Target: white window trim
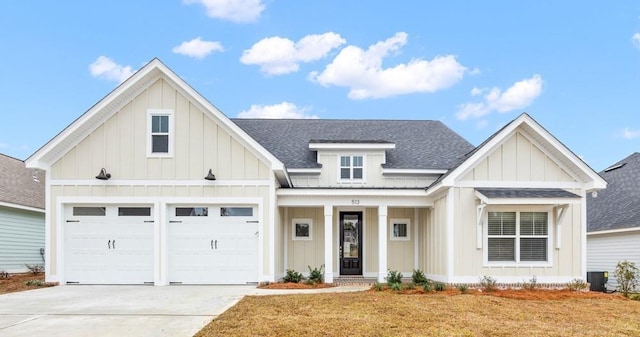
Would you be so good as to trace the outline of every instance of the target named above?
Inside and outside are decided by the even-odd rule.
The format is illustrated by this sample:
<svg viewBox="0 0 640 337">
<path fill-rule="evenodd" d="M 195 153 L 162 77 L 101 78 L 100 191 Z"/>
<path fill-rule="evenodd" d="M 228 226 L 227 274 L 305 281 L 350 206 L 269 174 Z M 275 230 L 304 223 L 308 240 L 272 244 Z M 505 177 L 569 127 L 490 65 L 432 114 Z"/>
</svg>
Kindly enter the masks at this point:
<svg viewBox="0 0 640 337">
<path fill-rule="evenodd" d="M 410 241 L 411 239 L 411 220 L 407 218 L 392 218 L 389 222 L 389 240 L 392 241 Z M 407 226 L 406 233 L 406 237 L 396 237 L 393 230 L 395 224 L 406 224 Z"/>
<path fill-rule="evenodd" d="M 349 184 L 362 184 L 366 183 L 366 155 L 362 154 L 339 154 L 337 157 L 337 177 L 338 183 Z M 350 157 L 350 177 L 353 177 L 353 156 L 362 157 L 362 178 L 360 179 L 348 178 L 350 179 L 343 179 L 341 176 L 341 168 L 342 170 L 341 159 L 343 157 Z"/>
<path fill-rule="evenodd" d="M 532 207 L 524 205 L 511 205 L 513 206 L 491 207 L 487 207 L 483 217 L 483 248 L 483 267 L 553 267 L 553 250 L 554 222 L 553 213 L 551 209 L 547 207 Z M 489 212 L 516 212 L 516 226 L 515 247 L 516 261 L 488 261 L 488 216 Z M 520 212 L 546 212 L 548 217 L 547 224 L 547 261 L 519 261 L 520 249 L 520 225 Z"/>
<path fill-rule="evenodd" d="M 293 241 L 312 241 L 313 239 L 313 219 L 309 218 L 295 218 L 293 219 L 292 220 L 292 233 L 291 237 Z M 300 237 L 296 235 L 296 224 L 299 224 L 298 223 L 302 224 L 303 223 L 309 224 L 309 236 L 307 237 Z"/>
<path fill-rule="evenodd" d="M 149 109 L 147 112 L 147 127 L 146 131 L 147 135 L 147 157 L 151 158 L 166 157 L 173 157 L 174 153 L 174 111 L 170 109 Z M 152 116 L 168 116 L 169 121 L 168 138 L 168 153 L 152 153 Z"/>
</svg>

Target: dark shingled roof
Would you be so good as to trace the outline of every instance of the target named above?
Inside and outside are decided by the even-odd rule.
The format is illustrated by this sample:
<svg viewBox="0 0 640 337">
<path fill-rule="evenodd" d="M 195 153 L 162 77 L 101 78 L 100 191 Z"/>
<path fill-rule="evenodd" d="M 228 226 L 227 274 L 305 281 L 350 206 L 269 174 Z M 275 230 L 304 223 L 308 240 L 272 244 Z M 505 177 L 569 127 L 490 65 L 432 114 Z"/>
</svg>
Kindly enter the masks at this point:
<svg viewBox="0 0 640 337">
<path fill-rule="evenodd" d="M 21 160 L 0 154 L 0 202 L 15 204 L 43 209 L 45 208 L 45 176 L 44 171 L 38 171 L 37 177 L 40 182 L 34 181 L 34 171 L 26 168 L 25 163 Z"/>
<path fill-rule="evenodd" d="M 578 195 L 559 188 L 477 188 L 476 190 L 480 193 L 489 198 L 581 198 Z"/>
<path fill-rule="evenodd" d="M 355 142 L 395 143 L 395 149 L 386 151 L 387 168 L 410 169 L 449 169 L 458 163 L 464 155 L 474 148 L 470 143 L 439 121 L 419 120 L 337 120 L 315 119 L 232 119 L 235 123 L 281 161 L 289 168 L 317 168 L 316 153 L 309 149 L 309 143 L 334 141 L 338 143 Z"/>
<path fill-rule="evenodd" d="M 607 188 L 597 192 L 597 197 L 588 196 L 587 201 L 587 232 L 640 227 L 640 153 L 636 152 L 599 173 L 608 183 Z"/>
</svg>

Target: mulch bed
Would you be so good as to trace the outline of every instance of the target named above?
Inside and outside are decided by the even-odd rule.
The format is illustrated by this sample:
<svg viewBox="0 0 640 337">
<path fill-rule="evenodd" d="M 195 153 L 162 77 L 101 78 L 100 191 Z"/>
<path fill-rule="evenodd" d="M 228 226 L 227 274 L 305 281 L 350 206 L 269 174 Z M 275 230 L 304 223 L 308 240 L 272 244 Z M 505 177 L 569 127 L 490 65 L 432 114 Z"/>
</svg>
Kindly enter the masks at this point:
<svg viewBox="0 0 640 337">
<path fill-rule="evenodd" d="M 44 273 L 33 274 L 31 273 L 26 273 L 22 274 L 10 274 L 9 279 L 0 279 L 0 294 L 24 291 L 46 287 L 54 286 L 56 284 L 48 283 L 44 283 Z M 41 281 L 41 285 L 26 285 L 25 282 L 32 281 Z"/>
<path fill-rule="evenodd" d="M 258 288 L 263 289 L 314 289 L 329 288 L 337 286 L 333 284 L 322 283 L 316 284 L 294 283 L 289 282 L 287 283 L 282 282 L 280 283 L 272 283 L 258 286 Z"/>
</svg>

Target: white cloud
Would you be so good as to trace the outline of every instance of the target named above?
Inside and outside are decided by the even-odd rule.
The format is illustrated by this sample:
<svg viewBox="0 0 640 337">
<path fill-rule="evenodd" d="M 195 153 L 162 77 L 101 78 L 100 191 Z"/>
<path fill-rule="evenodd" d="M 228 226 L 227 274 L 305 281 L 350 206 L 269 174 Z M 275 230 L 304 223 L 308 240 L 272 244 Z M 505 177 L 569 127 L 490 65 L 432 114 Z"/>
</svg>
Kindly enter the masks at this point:
<svg viewBox="0 0 640 337">
<path fill-rule="evenodd" d="M 125 66 L 117 64 L 112 60 L 105 56 L 99 56 L 93 63 L 89 65 L 89 69 L 92 76 L 103 79 L 115 81 L 122 82 L 131 76 L 134 72 L 130 66 Z"/>
<path fill-rule="evenodd" d="M 484 92 L 488 92 L 484 97 L 484 102 L 474 103 L 469 103 L 462 105 L 456 115 L 459 120 L 465 120 L 471 117 L 480 117 L 489 114 L 494 111 L 504 113 L 527 107 L 542 93 L 542 85 L 543 81 L 540 75 L 535 74 L 532 78 L 522 80 L 515 83 L 509 88 L 503 92 L 499 88 L 483 89 L 473 88 L 471 92 L 472 96 L 478 95 Z"/>
<path fill-rule="evenodd" d="M 310 73 L 310 79 L 324 86 L 336 85 L 350 88 L 348 97 L 352 99 L 381 98 L 419 92 L 434 92 L 454 85 L 463 78 L 466 68 L 456 61 L 455 56 L 449 55 L 436 57 L 430 61 L 422 59 L 413 59 L 406 63 L 400 64 L 387 68 L 382 67 L 383 58 L 387 57 L 391 52 L 396 52 L 407 43 L 407 33 L 399 32 L 389 39 L 378 42 L 365 50 L 352 45 L 345 47 L 325 69 L 322 73 L 314 72 Z"/>
<path fill-rule="evenodd" d="M 317 119 L 319 116 L 306 114 L 311 109 L 307 107 L 301 108 L 290 102 L 283 101 L 282 103 L 271 105 L 251 105 L 250 109 L 243 111 L 238 114 L 238 118 L 256 118 L 279 119 Z"/>
<path fill-rule="evenodd" d="M 640 32 L 636 32 L 632 37 L 632 41 L 635 46 L 640 49 Z"/>
<path fill-rule="evenodd" d="M 622 136 L 624 139 L 631 140 L 638 138 L 640 138 L 640 130 L 634 130 L 627 128 L 625 128 L 622 132 Z"/>
<path fill-rule="evenodd" d="M 468 73 L 471 75 L 477 75 L 481 74 L 481 70 L 479 68 L 475 68 L 471 70 Z"/>
<path fill-rule="evenodd" d="M 238 23 L 255 22 L 260 16 L 265 7 L 261 0 L 184 0 L 185 4 L 199 3 L 205 7 L 209 17 L 223 19 Z"/>
<path fill-rule="evenodd" d="M 217 51 L 221 52 L 225 50 L 220 42 L 212 41 L 204 41 L 199 37 L 198 37 L 189 41 L 182 42 L 180 45 L 173 48 L 172 51 L 174 53 L 180 54 L 191 57 L 201 59 L 213 52 Z"/>
<path fill-rule="evenodd" d="M 240 61 L 244 64 L 250 64 L 259 65 L 262 72 L 269 75 L 280 75 L 298 71 L 300 63 L 308 63 L 323 58 L 333 49 L 347 42 L 340 35 L 332 32 L 327 33 L 314 35 L 308 35 L 299 40 L 297 43 L 289 39 L 276 36 L 265 38 L 257 42 L 249 49 L 244 51 Z"/>
</svg>

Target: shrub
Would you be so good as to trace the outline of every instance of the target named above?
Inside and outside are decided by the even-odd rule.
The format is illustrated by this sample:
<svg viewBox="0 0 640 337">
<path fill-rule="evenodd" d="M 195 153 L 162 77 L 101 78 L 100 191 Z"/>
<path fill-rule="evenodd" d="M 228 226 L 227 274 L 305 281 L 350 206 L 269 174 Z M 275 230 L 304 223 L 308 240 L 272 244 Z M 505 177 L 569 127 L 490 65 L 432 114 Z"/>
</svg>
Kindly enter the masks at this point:
<svg viewBox="0 0 640 337">
<path fill-rule="evenodd" d="M 619 289 L 625 297 L 629 297 L 629 292 L 634 292 L 638 283 L 640 276 L 640 272 L 635 263 L 625 260 L 618 263 L 614 274 L 619 285 L 618 287 Z"/>
<path fill-rule="evenodd" d="M 382 283 L 378 282 L 377 281 L 374 285 L 374 289 L 377 291 L 382 291 L 384 289 L 384 285 Z"/>
<path fill-rule="evenodd" d="M 301 273 L 294 271 L 296 270 L 287 269 L 286 271 L 286 275 L 284 276 L 283 281 L 287 283 L 299 283 L 302 281 L 303 277 Z"/>
<path fill-rule="evenodd" d="M 30 286 L 44 286 L 45 284 L 46 283 L 42 280 L 36 279 L 31 279 L 33 280 L 29 280 L 25 281 L 25 285 Z"/>
<path fill-rule="evenodd" d="M 394 270 L 389 270 L 386 278 L 387 282 L 389 285 L 396 284 L 401 284 L 402 282 L 402 273 Z"/>
<path fill-rule="evenodd" d="M 394 291 L 400 291 L 402 288 L 402 284 L 400 283 L 390 283 L 390 289 Z"/>
<path fill-rule="evenodd" d="M 10 278 L 10 274 L 7 272 L 3 270 L 0 270 L 0 279 L 8 279 Z"/>
<path fill-rule="evenodd" d="M 536 290 L 539 286 L 538 282 L 537 284 L 537 280 L 536 276 L 533 276 L 529 281 L 525 281 L 523 284 L 522 288 L 526 290 Z"/>
<path fill-rule="evenodd" d="M 417 285 L 421 285 L 426 283 L 428 280 L 424 274 L 420 269 L 414 269 L 413 271 L 412 278 L 412 282 Z"/>
<path fill-rule="evenodd" d="M 468 292 L 469 288 L 467 284 L 461 284 L 457 286 L 457 289 L 463 294 L 469 293 Z"/>
<path fill-rule="evenodd" d="M 308 278 L 310 283 L 315 284 L 325 283 L 324 282 L 324 264 L 319 267 L 321 268 L 316 268 L 312 269 L 309 265 L 308 267 L 310 274 Z"/>
<path fill-rule="evenodd" d="M 434 285 L 434 289 L 437 291 L 444 291 L 446 289 L 446 285 L 444 283 L 440 282 L 436 282 Z"/>
<path fill-rule="evenodd" d="M 42 265 L 33 265 L 25 264 L 25 266 L 29 271 L 31 274 L 36 275 L 41 273 L 44 272 L 44 266 Z"/>
<path fill-rule="evenodd" d="M 640 301 L 640 294 L 638 293 L 630 295 L 630 297 L 629 297 L 631 300 Z"/>
<path fill-rule="evenodd" d="M 433 289 L 433 283 L 431 281 L 427 280 L 428 281 L 423 284 L 423 290 L 426 292 L 431 292 Z"/>
<path fill-rule="evenodd" d="M 483 276 L 480 280 L 480 287 L 483 291 L 490 292 L 497 290 L 497 281 L 493 278 L 489 276 Z"/>
<path fill-rule="evenodd" d="M 585 289 L 587 289 L 588 285 L 584 280 L 576 278 L 567 284 L 567 288 L 571 291 L 581 291 Z"/>
<path fill-rule="evenodd" d="M 408 290 L 412 290 L 415 289 L 416 285 L 413 283 L 407 283 L 409 284 L 405 284 L 404 288 Z"/>
</svg>

